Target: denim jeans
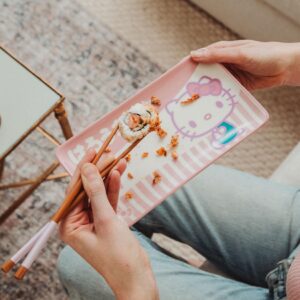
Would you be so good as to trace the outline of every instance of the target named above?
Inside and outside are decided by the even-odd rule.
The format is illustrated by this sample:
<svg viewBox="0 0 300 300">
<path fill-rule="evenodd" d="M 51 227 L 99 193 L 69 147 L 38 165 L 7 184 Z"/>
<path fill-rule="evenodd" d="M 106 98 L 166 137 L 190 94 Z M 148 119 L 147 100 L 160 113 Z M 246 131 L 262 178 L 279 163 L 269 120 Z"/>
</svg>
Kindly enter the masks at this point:
<svg viewBox="0 0 300 300">
<path fill-rule="evenodd" d="M 151 212 L 135 225 L 134 233 L 149 255 L 159 291 L 160 299 L 173 300 L 230 300 L 263 300 L 276 299 L 274 295 L 270 294 L 265 277 L 272 270 L 273 276 L 277 276 L 276 269 L 278 262 L 289 258 L 299 243 L 300 237 L 300 191 L 295 187 L 290 187 L 235 170 L 214 165 L 208 168 L 188 183 Z M 61 253 L 58 262 L 58 269 L 61 281 L 71 299 L 114 299 L 113 293 L 101 276 L 70 248 L 66 247 Z M 154 232 L 161 233 L 191 246 L 228 274 L 232 279 L 209 273 L 191 266 L 164 253 L 150 238 Z"/>
</svg>

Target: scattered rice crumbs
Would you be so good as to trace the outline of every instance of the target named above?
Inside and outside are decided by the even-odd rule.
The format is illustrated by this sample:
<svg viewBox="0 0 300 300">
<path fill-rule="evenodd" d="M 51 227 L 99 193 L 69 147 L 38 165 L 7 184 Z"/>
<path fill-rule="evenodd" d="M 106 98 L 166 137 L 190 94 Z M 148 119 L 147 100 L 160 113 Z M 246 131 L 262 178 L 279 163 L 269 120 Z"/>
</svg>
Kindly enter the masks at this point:
<svg viewBox="0 0 300 300">
<path fill-rule="evenodd" d="M 159 126 L 160 128 L 160 124 L 161 122 L 159 118 L 155 118 L 155 119 L 150 121 L 150 131 L 156 131 Z"/>
<path fill-rule="evenodd" d="M 173 151 L 171 154 L 172 158 L 175 160 L 179 159 L 178 158 L 178 155 L 176 151 Z"/>
<path fill-rule="evenodd" d="M 185 100 L 181 101 L 181 104 L 184 105 L 189 104 L 195 101 L 200 98 L 200 95 L 198 94 L 194 94 L 189 98 L 188 98 Z"/>
<path fill-rule="evenodd" d="M 147 158 L 149 155 L 149 153 L 147 152 L 143 152 L 141 156 L 143 158 Z"/>
<path fill-rule="evenodd" d="M 161 104 L 161 102 L 159 98 L 155 96 L 152 96 L 151 99 L 151 104 L 153 105 L 160 106 Z"/>
<path fill-rule="evenodd" d="M 106 153 L 110 153 L 111 151 L 112 150 L 108 147 L 103 151 Z"/>
<path fill-rule="evenodd" d="M 153 178 L 152 183 L 153 185 L 158 184 L 161 180 L 161 175 L 156 171 L 154 171 L 153 174 Z"/>
<path fill-rule="evenodd" d="M 171 137 L 170 146 L 171 147 L 173 148 L 177 146 L 179 142 L 179 136 L 178 135 L 174 135 Z"/>
<path fill-rule="evenodd" d="M 128 171 L 127 176 L 129 179 L 133 179 L 134 177 L 132 173 L 130 171 L 129 173 Z"/>
<path fill-rule="evenodd" d="M 163 147 L 160 148 L 156 150 L 156 154 L 159 156 L 167 156 L 167 150 Z"/>
<path fill-rule="evenodd" d="M 159 126 L 159 127 L 156 128 L 156 132 L 160 138 L 164 138 L 167 134 L 167 133 L 163 128 Z"/>
<path fill-rule="evenodd" d="M 128 200 L 132 199 L 133 198 L 133 194 L 130 192 L 126 192 L 125 195 L 125 199 Z"/>
<path fill-rule="evenodd" d="M 128 163 L 131 159 L 131 155 L 129 152 L 125 157 L 125 158 Z"/>
</svg>

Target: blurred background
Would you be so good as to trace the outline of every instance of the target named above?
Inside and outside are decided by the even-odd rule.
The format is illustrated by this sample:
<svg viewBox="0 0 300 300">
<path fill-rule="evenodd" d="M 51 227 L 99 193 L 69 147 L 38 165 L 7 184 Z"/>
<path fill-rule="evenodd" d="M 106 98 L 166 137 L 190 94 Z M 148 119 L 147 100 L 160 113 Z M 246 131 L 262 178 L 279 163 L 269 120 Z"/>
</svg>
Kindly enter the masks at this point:
<svg viewBox="0 0 300 300">
<path fill-rule="evenodd" d="M 232 40 L 244 38 L 268 41 L 283 41 L 288 42 L 299 41 L 300 33 L 300 1 L 293 0 L 134 0 L 0 0 L 0 43 L 15 54 L 23 62 L 44 78 L 66 97 L 66 106 L 71 124 L 75 134 L 125 100 L 131 95 L 161 74 L 188 54 L 190 50 L 199 48 L 220 40 Z M 284 181 L 300 159 L 300 148 L 295 148 L 300 139 L 300 88 L 284 87 L 256 92 L 255 96 L 269 112 L 271 117 L 268 124 L 221 159 L 219 163 L 243 170 L 264 177 L 273 176 L 274 180 Z M 68 179 L 43 184 L 0 228 L 0 257 L 2 262 L 28 239 L 50 216 L 62 199 Z M 9 275 L 0 274 L 0 299 L 66 299 L 65 294 L 60 285 L 55 268 L 57 255 L 63 244 L 55 237 L 50 242 L 45 252 L 32 268 L 36 271 L 28 274 L 23 282 L 17 282 Z M 3 182 L 27 178 L 31 173 L 42 169 L 54 159 L 55 148 L 37 134 L 33 132 L 22 145 L 7 158 Z M 0 192 L 0 210 L 4 210 L 19 191 L 9 190 Z M 61 132 L 54 118 L 49 118 L 43 125 L 61 138 Z M 201 257 L 194 254 L 195 261 L 201 262 Z M 158 236 L 157 240 L 163 244 L 165 240 Z M 285 159 L 292 150 L 292 158 Z"/>
</svg>

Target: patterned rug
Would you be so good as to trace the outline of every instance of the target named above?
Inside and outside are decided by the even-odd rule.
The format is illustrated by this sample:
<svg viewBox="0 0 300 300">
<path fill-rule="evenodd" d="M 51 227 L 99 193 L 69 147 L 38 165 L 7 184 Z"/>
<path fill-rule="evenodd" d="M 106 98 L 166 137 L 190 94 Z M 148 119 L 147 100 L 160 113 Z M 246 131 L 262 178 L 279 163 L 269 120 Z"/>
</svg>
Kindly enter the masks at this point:
<svg viewBox="0 0 300 300">
<path fill-rule="evenodd" d="M 162 73 L 161 69 L 141 53 L 105 26 L 99 21 L 94 22 L 92 16 L 82 7 L 71 0 L 38 1 L 30 0 L 0 0 L 0 35 L 2 45 L 10 50 L 22 61 L 66 96 L 66 106 L 75 133 L 79 132 L 90 123 L 112 109 L 130 95 Z M 50 217 L 63 197 L 67 180 L 44 183 L 0 228 L 0 258 L 1 262 L 16 250 Z M 12 273 L 6 275 L 0 274 L 0 299 L 65 299 L 65 294 L 58 280 L 55 264 L 59 251 L 63 246 L 58 238 L 53 238 L 24 281 L 18 282 L 12 278 Z M 54 147 L 36 131 L 6 160 L 5 170 L 3 182 L 8 182 L 33 176 L 46 167 L 54 158 Z M 4 210 L 22 190 L 18 189 L 0 193 L 0 211 Z M 43 125 L 62 140 L 61 132 L 55 118 L 51 117 Z"/>
</svg>

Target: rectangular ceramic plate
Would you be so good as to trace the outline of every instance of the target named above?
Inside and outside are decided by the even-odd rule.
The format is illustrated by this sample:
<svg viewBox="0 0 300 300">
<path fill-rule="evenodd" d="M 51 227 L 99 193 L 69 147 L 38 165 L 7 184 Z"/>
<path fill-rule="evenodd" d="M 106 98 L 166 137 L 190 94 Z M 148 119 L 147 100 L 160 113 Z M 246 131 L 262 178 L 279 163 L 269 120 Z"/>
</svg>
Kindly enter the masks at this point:
<svg viewBox="0 0 300 300">
<path fill-rule="evenodd" d="M 169 134 L 161 140 L 156 133 L 150 133 L 134 150 L 126 172 L 131 172 L 135 178 L 129 179 L 123 175 L 119 204 L 117 213 L 131 226 L 185 183 L 264 124 L 268 118 L 268 113 L 248 91 L 222 66 L 217 64 L 211 65 L 197 64 L 187 57 L 174 67 L 102 118 L 91 125 L 78 135 L 69 140 L 57 149 L 57 157 L 68 172 L 72 174 L 83 155 L 90 148 L 99 149 L 102 143 L 112 129 L 120 115 L 136 102 L 147 102 L 154 95 L 160 98 L 162 103 L 159 109 L 163 127 Z M 166 157 L 157 156 L 155 151 L 162 146 L 168 146 L 170 139 L 173 134 L 179 134 L 179 144 L 177 148 L 178 160 L 174 161 L 169 153 Z M 111 144 L 112 152 L 117 155 L 129 145 L 118 134 Z M 188 105 L 183 105 L 179 102 L 194 94 L 201 95 L 200 99 Z M 161 182 L 152 186 L 152 174 L 156 170 L 163 176 Z M 127 191 L 132 192 L 134 198 L 126 201 L 124 196 Z M 142 152 L 149 152 L 149 157 L 141 158 Z"/>
</svg>

